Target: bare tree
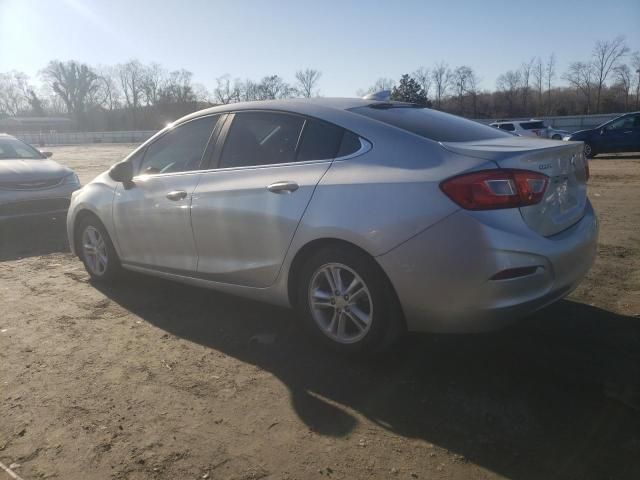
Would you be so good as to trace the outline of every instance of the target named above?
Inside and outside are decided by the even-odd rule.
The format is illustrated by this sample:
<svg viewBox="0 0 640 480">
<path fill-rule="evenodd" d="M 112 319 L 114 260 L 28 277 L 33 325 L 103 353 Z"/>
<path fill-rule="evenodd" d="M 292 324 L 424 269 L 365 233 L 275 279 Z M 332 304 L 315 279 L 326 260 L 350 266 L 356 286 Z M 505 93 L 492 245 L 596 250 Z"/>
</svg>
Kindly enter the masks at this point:
<svg viewBox="0 0 640 480">
<path fill-rule="evenodd" d="M 547 92 L 547 113 L 550 114 L 551 112 L 551 95 L 552 83 L 555 77 L 556 73 L 556 62 L 555 53 L 552 53 L 549 57 L 546 63 L 545 68 L 545 73 Z"/>
<path fill-rule="evenodd" d="M 265 100 L 285 98 L 291 97 L 295 90 L 287 84 L 279 75 L 264 76 L 258 87 L 258 95 L 260 100 Z"/>
<path fill-rule="evenodd" d="M 594 79 L 595 77 L 593 64 L 582 62 L 573 62 L 570 66 L 564 77 L 576 90 L 584 96 L 586 104 L 585 114 L 591 113 L 592 94 L 594 87 Z"/>
<path fill-rule="evenodd" d="M 167 103 L 186 104 L 195 102 L 197 100 L 193 90 L 192 81 L 193 73 L 184 69 L 183 69 L 170 72 L 162 89 L 159 94 L 159 101 L 163 103 Z"/>
<path fill-rule="evenodd" d="M 635 106 L 636 110 L 640 109 L 640 50 L 633 53 L 631 61 L 632 70 L 633 70 L 637 73 L 636 86 L 636 104 Z"/>
<path fill-rule="evenodd" d="M 249 79 L 247 79 L 243 82 L 240 82 L 238 91 L 239 101 L 252 101 L 261 99 L 260 84 Z"/>
<path fill-rule="evenodd" d="M 160 94 L 167 80 L 167 72 L 159 63 L 152 63 L 143 69 L 141 80 L 141 87 L 146 105 L 157 105 L 160 99 Z"/>
<path fill-rule="evenodd" d="M 534 71 L 535 59 L 536 58 L 532 58 L 529 62 L 522 63 L 520 70 L 521 74 L 521 85 L 522 105 L 523 111 L 526 115 L 528 112 L 528 104 L 530 93 L 530 87 L 532 72 Z"/>
<path fill-rule="evenodd" d="M 514 105 L 518 96 L 521 86 L 521 75 L 520 71 L 514 71 L 510 70 L 498 77 L 496 83 L 498 90 L 502 92 L 502 94 L 507 102 L 509 115 L 513 115 L 514 111 Z"/>
<path fill-rule="evenodd" d="M 102 93 L 104 107 L 108 110 L 111 111 L 121 107 L 121 92 L 117 84 L 117 73 L 113 67 L 103 68 L 99 75 L 99 88 Z"/>
<path fill-rule="evenodd" d="M 624 107 L 625 111 L 629 111 L 629 99 L 631 92 L 631 86 L 633 78 L 631 69 L 627 64 L 623 64 L 616 66 L 613 73 L 614 73 L 616 83 L 616 87 L 622 92 L 624 99 Z"/>
<path fill-rule="evenodd" d="M 543 111 L 543 96 L 544 74 L 544 66 L 541 58 L 539 57 L 535 59 L 532 72 L 534 82 L 534 86 L 536 90 L 537 94 L 538 104 L 537 111 L 540 115 Z"/>
<path fill-rule="evenodd" d="M 228 74 L 217 78 L 216 83 L 217 85 L 213 92 L 215 102 L 219 104 L 228 104 L 235 101 L 239 101 L 241 86 L 240 82 L 236 79 L 233 84 Z"/>
<path fill-rule="evenodd" d="M 593 51 L 592 58 L 596 88 L 596 113 L 599 113 L 602 89 L 606 82 L 608 76 L 617 65 L 622 57 L 628 53 L 629 49 L 626 45 L 624 36 L 620 36 L 611 41 L 597 41 Z"/>
<path fill-rule="evenodd" d="M 99 87 L 98 76 L 88 65 L 71 60 L 66 62 L 54 60 L 49 63 L 42 72 L 43 79 L 64 102 L 68 113 L 77 115 L 85 112 L 88 104 L 88 100 L 92 98 L 95 92 Z"/>
<path fill-rule="evenodd" d="M 316 91 L 317 84 L 321 76 L 321 72 L 317 70 L 308 68 L 306 69 L 297 71 L 295 75 L 297 82 L 297 87 L 298 91 L 303 97 L 308 98 L 319 95 L 317 89 Z"/>
<path fill-rule="evenodd" d="M 33 88 L 28 85 L 28 76 L 22 72 L 14 71 L 6 73 L 0 73 L 0 114 L 14 116 L 27 109 L 29 105 L 28 97 L 29 97 L 28 91 Z"/>
<path fill-rule="evenodd" d="M 467 66 L 458 66 L 453 72 L 451 77 L 452 79 L 452 83 L 455 89 L 455 93 L 458 100 L 460 114 L 464 113 L 464 101 L 465 95 L 471 91 L 470 88 L 473 83 L 474 87 L 476 83 L 475 78 L 475 74 L 471 68 Z"/>
<path fill-rule="evenodd" d="M 442 100 L 445 96 L 451 81 L 451 71 L 446 63 L 440 62 L 434 66 L 431 72 L 435 90 L 436 109 L 440 109 L 442 104 Z"/>
<path fill-rule="evenodd" d="M 136 123 L 136 113 L 142 102 L 144 94 L 144 84 L 145 68 L 138 60 L 131 60 L 130 61 L 117 67 L 118 71 L 120 86 L 125 98 L 125 103 L 132 113 L 134 128 Z"/>
<path fill-rule="evenodd" d="M 421 67 L 414 71 L 411 76 L 419 83 L 428 99 L 429 97 L 432 83 L 432 79 L 431 72 L 427 67 Z"/>
</svg>

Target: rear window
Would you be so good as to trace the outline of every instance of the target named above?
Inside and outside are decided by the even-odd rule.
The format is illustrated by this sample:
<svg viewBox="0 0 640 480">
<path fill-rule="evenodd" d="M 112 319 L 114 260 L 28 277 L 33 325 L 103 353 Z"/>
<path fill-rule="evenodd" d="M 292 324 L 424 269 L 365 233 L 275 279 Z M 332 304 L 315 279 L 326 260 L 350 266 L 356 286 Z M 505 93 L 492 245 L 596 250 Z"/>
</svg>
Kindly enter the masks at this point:
<svg viewBox="0 0 640 480">
<path fill-rule="evenodd" d="M 527 130 L 536 129 L 542 129 L 546 128 L 546 125 L 541 121 L 534 121 L 530 122 L 521 122 L 520 125 L 523 129 Z"/>
<path fill-rule="evenodd" d="M 500 124 L 496 126 L 502 130 L 509 131 L 514 131 L 515 129 L 514 125 L 512 124 Z"/>
<path fill-rule="evenodd" d="M 405 106 L 376 107 L 367 106 L 349 109 L 353 112 L 394 126 L 438 142 L 457 142 L 474 141 L 510 136 L 510 135 L 486 125 L 452 115 L 426 108 Z"/>
</svg>

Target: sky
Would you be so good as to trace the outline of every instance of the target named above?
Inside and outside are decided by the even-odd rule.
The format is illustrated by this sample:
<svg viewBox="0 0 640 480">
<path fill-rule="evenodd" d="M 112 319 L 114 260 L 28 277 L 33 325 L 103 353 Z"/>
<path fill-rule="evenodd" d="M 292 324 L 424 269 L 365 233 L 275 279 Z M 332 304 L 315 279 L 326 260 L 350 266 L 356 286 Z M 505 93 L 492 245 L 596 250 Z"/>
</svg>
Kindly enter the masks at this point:
<svg viewBox="0 0 640 480">
<path fill-rule="evenodd" d="M 45 0 L 0 0 L 0 72 L 15 70 L 26 72 L 37 84 L 38 72 L 52 59 L 81 61 L 95 66 L 121 63 L 134 58 L 146 63 L 158 62 L 170 70 L 184 68 L 194 73 L 194 81 L 213 89 L 217 77 L 227 74 L 234 78 L 257 80 L 268 74 L 276 74 L 293 83 L 296 70 L 309 67 L 321 70 L 320 93 L 326 96 L 354 96 L 359 89 L 366 89 L 380 77 L 399 78 L 401 74 L 442 61 L 452 66 L 467 65 L 473 68 L 481 79 L 481 88 L 494 89 L 497 76 L 533 57 L 545 58 L 555 51 L 559 73 L 572 61 L 588 59 L 595 42 L 624 35 L 631 50 L 640 50 L 640 0 L 592 1 L 547 0 L 509 1 L 433 1 L 282 0 Z"/>
</svg>

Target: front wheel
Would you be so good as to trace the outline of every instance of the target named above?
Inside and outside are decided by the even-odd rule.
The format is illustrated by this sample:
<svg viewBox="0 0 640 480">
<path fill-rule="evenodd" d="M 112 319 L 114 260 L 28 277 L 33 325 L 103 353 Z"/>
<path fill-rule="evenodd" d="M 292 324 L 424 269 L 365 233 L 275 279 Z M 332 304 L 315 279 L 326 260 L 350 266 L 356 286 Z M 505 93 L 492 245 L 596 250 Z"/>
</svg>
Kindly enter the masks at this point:
<svg viewBox="0 0 640 480">
<path fill-rule="evenodd" d="M 347 353 L 379 351 L 390 345 L 402 333 L 402 315 L 394 292 L 382 269 L 365 253 L 348 246 L 336 246 L 322 249 L 313 254 L 302 266 L 297 296 L 299 309 L 311 334 L 317 339 L 333 349 Z"/>
<path fill-rule="evenodd" d="M 114 279 L 121 271 L 121 265 L 114 247 L 109 236 L 104 227 L 96 218 L 88 217 L 80 221 L 77 231 L 78 233 L 77 238 L 79 255 L 84 264 L 86 270 L 93 279 L 99 281 L 109 281 Z"/>
<path fill-rule="evenodd" d="M 585 143 L 584 146 L 584 153 L 587 158 L 593 158 L 595 155 L 596 154 L 592 147 L 589 143 Z"/>
</svg>

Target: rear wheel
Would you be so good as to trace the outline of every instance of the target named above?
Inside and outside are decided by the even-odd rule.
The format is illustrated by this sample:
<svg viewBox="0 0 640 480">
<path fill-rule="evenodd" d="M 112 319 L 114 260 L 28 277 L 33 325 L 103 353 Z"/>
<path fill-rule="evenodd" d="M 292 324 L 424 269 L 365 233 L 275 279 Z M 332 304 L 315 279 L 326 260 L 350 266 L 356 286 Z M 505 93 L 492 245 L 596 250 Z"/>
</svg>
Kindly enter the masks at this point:
<svg viewBox="0 0 640 480">
<path fill-rule="evenodd" d="M 553 140 L 562 140 L 562 139 L 561 135 L 557 134 L 554 134 L 552 137 Z"/>
<path fill-rule="evenodd" d="M 589 143 L 585 143 L 584 146 L 584 153 L 587 158 L 593 158 L 595 155 L 596 154 L 592 147 Z"/>
<path fill-rule="evenodd" d="M 81 220 L 78 226 L 77 233 L 77 250 L 86 270 L 93 279 L 99 281 L 109 281 L 114 279 L 121 271 L 121 267 L 119 259 L 109 236 L 101 222 L 96 217 L 90 216 Z"/>
<path fill-rule="evenodd" d="M 297 293 L 298 307 L 311 334 L 318 340 L 334 349 L 344 352 L 369 352 L 383 349 L 394 341 L 402 331 L 401 311 L 390 283 L 381 269 L 369 256 L 355 248 L 344 245 L 320 249 L 303 264 Z"/>
</svg>

